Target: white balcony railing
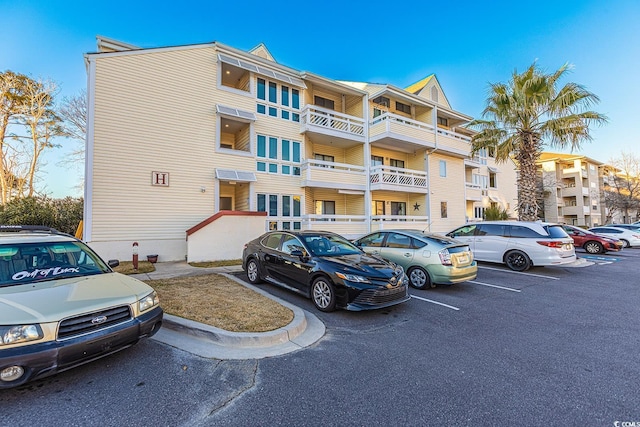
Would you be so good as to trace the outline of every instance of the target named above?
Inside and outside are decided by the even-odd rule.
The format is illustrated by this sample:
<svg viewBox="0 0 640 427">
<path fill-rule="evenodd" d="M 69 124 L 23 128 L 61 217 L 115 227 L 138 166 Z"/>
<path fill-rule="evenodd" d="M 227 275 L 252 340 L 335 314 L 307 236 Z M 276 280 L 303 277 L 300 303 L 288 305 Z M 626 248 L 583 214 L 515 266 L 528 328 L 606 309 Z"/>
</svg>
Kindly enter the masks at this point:
<svg viewBox="0 0 640 427">
<path fill-rule="evenodd" d="M 387 229 L 414 229 L 425 230 L 429 225 L 429 220 L 428 216 L 390 215 L 378 215 L 372 216 L 371 231 Z"/>
<path fill-rule="evenodd" d="M 390 122 L 399 123 L 405 125 L 409 127 L 426 131 L 433 133 L 434 129 L 432 125 L 414 120 L 412 119 L 388 112 L 376 117 L 371 120 L 371 126 L 383 122 L 392 123 Z"/>
<path fill-rule="evenodd" d="M 370 183 L 373 185 L 377 184 L 384 185 L 384 184 L 408 187 L 412 187 L 427 188 L 428 184 L 427 174 L 421 171 L 385 166 L 373 166 L 370 171 Z"/>
<path fill-rule="evenodd" d="M 303 181 L 303 186 L 323 187 L 334 188 L 349 188 L 365 191 L 367 183 L 366 170 L 364 166 L 360 166 L 349 164 L 331 162 L 312 159 L 308 159 L 301 165 L 301 174 Z"/>
<path fill-rule="evenodd" d="M 302 110 L 301 117 L 301 125 L 303 129 L 313 126 L 359 136 L 364 136 L 364 128 L 365 123 L 364 119 L 348 115 L 332 110 L 312 105 L 308 105 Z"/>
<path fill-rule="evenodd" d="M 437 131 L 440 134 L 446 136 L 464 141 L 470 143 L 471 141 L 471 137 L 464 135 L 451 131 L 438 128 Z"/>
</svg>

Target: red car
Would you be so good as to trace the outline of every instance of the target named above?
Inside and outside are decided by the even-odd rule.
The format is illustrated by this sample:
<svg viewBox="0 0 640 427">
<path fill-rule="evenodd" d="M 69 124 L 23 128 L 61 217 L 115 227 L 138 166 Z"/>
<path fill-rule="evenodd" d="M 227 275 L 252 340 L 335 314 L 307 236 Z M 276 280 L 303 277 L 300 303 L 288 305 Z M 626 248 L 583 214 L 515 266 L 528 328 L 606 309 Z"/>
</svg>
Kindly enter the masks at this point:
<svg viewBox="0 0 640 427">
<path fill-rule="evenodd" d="M 594 254 L 603 253 L 607 251 L 621 251 L 624 245 L 622 241 L 600 235 L 578 227 L 563 224 L 562 226 L 566 232 L 574 241 L 574 246 L 584 248 L 587 253 Z"/>
</svg>

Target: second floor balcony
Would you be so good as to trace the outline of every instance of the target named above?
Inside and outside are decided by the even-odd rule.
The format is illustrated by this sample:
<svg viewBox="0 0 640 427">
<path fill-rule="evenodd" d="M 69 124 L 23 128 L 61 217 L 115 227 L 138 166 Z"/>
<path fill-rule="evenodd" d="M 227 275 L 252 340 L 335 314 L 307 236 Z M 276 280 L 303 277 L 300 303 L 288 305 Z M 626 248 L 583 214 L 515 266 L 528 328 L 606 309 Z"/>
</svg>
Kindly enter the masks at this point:
<svg viewBox="0 0 640 427">
<path fill-rule="evenodd" d="M 311 187 L 341 189 L 359 191 L 365 191 L 367 187 L 366 176 L 366 170 L 363 166 L 309 159 L 307 159 L 301 166 L 302 187 Z"/>
<path fill-rule="evenodd" d="M 385 166 L 375 166 L 371 168 L 369 177 L 371 190 L 386 190 L 427 194 L 428 190 L 428 177 L 426 172 L 422 171 Z"/>
<path fill-rule="evenodd" d="M 325 108 L 312 105 L 308 105 L 301 111 L 301 133 L 309 133 L 318 143 L 325 144 L 330 144 L 341 147 L 346 148 L 365 142 L 365 123 L 364 119 L 349 115 Z"/>
</svg>

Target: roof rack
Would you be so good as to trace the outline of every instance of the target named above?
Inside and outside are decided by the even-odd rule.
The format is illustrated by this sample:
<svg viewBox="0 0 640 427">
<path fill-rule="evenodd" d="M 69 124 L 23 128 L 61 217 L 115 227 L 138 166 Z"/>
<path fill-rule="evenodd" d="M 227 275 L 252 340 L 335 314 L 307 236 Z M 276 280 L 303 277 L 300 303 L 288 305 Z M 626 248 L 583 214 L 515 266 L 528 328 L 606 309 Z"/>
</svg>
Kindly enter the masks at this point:
<svg viewBox="0 0 640 427">
<path fill-rule="evenodd" d="M 0 224 L 0 232 L 20 232 L 24 231 L 35 232 L 44 232 L 56 234 L 64 234 L 53 228 L 45 226 L 35 225 L 6 225 Z"/>
</svg>

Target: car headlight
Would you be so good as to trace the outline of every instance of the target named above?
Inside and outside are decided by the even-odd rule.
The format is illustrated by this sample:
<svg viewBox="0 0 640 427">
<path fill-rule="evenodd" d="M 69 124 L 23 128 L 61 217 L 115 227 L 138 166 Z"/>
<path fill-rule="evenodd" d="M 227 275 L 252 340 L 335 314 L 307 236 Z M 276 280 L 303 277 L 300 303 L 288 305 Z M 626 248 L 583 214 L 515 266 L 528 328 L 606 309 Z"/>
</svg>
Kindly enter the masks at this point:
<svg viewBox="0 0 640 427">
<path fill-rule="evenodd" d="M 0 345 L 6 345 L 37 340 L 42 339 L 44 335 L 40 326 L 36 324 L 30 325 L 0 326 Z"/>
<path fill-rule="evenodd" d="M 369 279 L 365 278 L 366 277 L 350 274 L 346 274 L 338 272 L 336 272 L 336 276 L 340 278 L 341 279 L 352 282 L 366 283 L 370 283 Z"/>
<path fill-rule="evenodd" d="M 143 298 L 138 301 L 139 309 L 140 312 L 143 312 L 155 306 L 159 305 L 159 298 L 156 291 L 153 291 L 153 292 L 149 294 Z"/>
</svg>

